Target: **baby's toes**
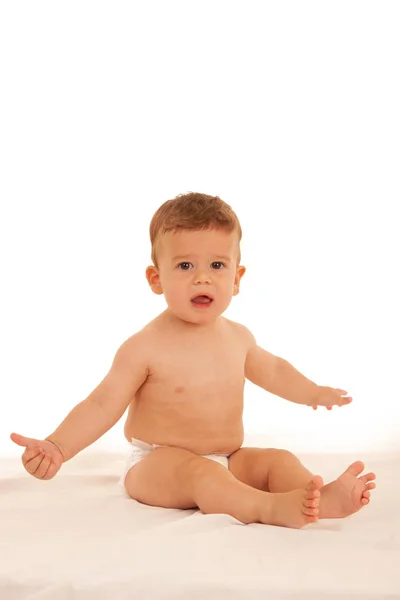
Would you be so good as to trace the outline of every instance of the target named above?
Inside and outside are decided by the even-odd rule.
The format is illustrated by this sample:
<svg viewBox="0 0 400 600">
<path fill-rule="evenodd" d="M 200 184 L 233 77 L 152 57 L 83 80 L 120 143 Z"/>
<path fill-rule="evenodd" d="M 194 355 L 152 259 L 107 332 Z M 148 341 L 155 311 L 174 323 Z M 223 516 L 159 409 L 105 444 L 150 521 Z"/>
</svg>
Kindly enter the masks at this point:
<svg viewBox="0 0 400 600">
<path fill-rule="evenodd" d="M 376 486 L 376 484 L 374 483 L 369 483 L 365 485 L 365 489 L 367 490 L 371 490 L 375 488 Z"/>
<path fill-rule="evenodd" d="M 364 483 L 366 483 L 375 479 L 376 479 L 376 474 L 371 472 L 367 474 L 360 477 L 359 476 L 359 480 L 363 482 Z"/>
<path fill-rule="evenodd" d="M 318 505 L 319 507 L 319 499 L 305 499 L 303 503 L 303 506 L 307 508 L 316 508 Z"/>
<path fill-rule="evenodd" d="M 303 507 L 303 514 L 304 514 L 310 517 L 318 517 L 319 511 L 319 509 L 317 508 L 311 508 Z"/>
<path fill-rule="evenodd" d="M 370 492 L 366 490 L 364 491 L 363 492 L 360 501 L 362 505 L 367 505 L 370 501 Z"/>
<path fill-rule="evenodd" d="M 321 477 L 319 476 L 314 476 L 311 480 L 307 485 L 305 489 L 305 498 L 309 500 L 317 498 L 319 498 L 321 494 L 320 489 L 321 489 L 323 485 L 323 481 Z"/>
</svg>

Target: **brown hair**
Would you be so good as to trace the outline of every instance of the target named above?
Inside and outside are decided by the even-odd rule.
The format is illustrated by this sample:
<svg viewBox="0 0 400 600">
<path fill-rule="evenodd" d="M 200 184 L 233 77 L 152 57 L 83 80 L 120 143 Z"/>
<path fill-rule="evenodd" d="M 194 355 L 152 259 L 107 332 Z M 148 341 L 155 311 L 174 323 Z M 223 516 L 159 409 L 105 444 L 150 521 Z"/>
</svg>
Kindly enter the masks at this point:
<svg viewBox="0 0 400 600">
<path fill-rule="evenodd" d="M 239 244 L 242 237 L 242 230 L 237 216 L 230 206 L 219 197 L 193 192 L 185 194 L 180 194 L 173 199 L 168 200 L 159 207 L 153 216 L 150 225 L 151 255 L 151 259 L 157 268 L 156 247 L 159 237 L 164 233 L 181 229 L 194 231 L 212 229 L 221 229 L 230 233 L 236 230 L 238 234 L 238 253 L 237 264 L 240 264 L 241 257 Z"/>
</svg>

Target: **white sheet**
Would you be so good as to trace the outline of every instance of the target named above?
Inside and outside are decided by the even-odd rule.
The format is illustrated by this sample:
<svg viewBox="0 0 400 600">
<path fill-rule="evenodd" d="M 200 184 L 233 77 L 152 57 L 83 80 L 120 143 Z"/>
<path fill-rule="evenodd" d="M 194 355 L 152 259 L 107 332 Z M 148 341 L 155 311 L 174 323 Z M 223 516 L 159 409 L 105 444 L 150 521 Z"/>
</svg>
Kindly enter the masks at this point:
<svg viewBox="0 0 400 600">
<path fill-rule="evenodd" d="M 157 600 L 171 599 L 290 600 L 378 600 L 400 598 L 400 454 L 367 456 L 353 455 L 299 456 L 310 470 L 323 476 L 326 483 L 336 477 L 354 460 L 361 458 L 377 475 L 377 488 L 372 494 L 372 503 L 358 513 L 344 520 L 323 520 L 299 530 L 256 524 L 244 525 L 227 515 L 204 515 L 198 511 L 171 510 L 144 506 L 128 498 L 117 484 L 125 463 L 126 455 L 94 453 L 88 449 L 63 466 L 56 478 L 47 482 L 36 480 L 25 473 L 19 458 L 0 458 L 0 596 L 1 600 L 83 600 L 124 599 Z"/>
</svg>

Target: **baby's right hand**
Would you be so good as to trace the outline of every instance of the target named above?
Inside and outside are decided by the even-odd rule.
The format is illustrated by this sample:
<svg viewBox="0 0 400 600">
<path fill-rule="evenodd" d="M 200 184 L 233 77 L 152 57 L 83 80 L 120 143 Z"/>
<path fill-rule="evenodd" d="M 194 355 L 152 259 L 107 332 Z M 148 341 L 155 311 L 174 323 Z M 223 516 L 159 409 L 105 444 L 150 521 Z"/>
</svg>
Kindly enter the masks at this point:
<svg viewBox="0 0 400 600">
<path fill-rule="evenodd" d="M 48 480 L 53 478 L 59 470 L 63 462 L 63 457 L 61 451 L 52 442 L 45 440 L 37 440 L 32 438 L 28 438 L 15 433 L 10 434 L 11 440 L 18 445 L 26 448 L 21 458 L 24 467 L 28 473 L 39 479 Z"/>
</svg>

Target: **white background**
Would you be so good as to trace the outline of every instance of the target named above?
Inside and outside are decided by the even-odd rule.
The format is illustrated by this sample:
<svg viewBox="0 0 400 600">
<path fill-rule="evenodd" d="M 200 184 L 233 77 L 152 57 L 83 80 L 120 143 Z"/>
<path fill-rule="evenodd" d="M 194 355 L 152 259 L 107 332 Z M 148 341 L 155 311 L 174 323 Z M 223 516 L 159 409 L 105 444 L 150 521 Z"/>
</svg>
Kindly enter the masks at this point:
<svg viewBox="0 0 400 600">
<path fill-rule="evenodd" d="M 347 389 L 354 399 L 349 407 L 313 410 L 275 397 L 247 381 L 245 391 L 245 427 L 248 434 L 259 434 L 271 445 L 297 451 L 381 452 L 400 448 L 399 335 L 399 263 L 400 70 L 399 6 L 397 2 L 246 1 L 80 2 L 3 2 L 0 9 L 1 224 L 0 453 L 19 454 L 23 451 L 8 439 L 12 431 L 40 439 L 50 434 L 73 407 L 86 397 L 104 377 L 120 344 L 166 308 L 164 297 L 153 295 L 144 277 L 150 260 L 149 223 L 154 212 L 164 201 L 189 190 L 220 196 L 234 208 L 243 226 L 242 262 L 247 268 L 239 293 L 224 315 L 249 327 L 262 347 L 285 358 L 316 383 Z M 94 446 L 114 450 L 124 449 L 123 419 Z"/>
</svg>

